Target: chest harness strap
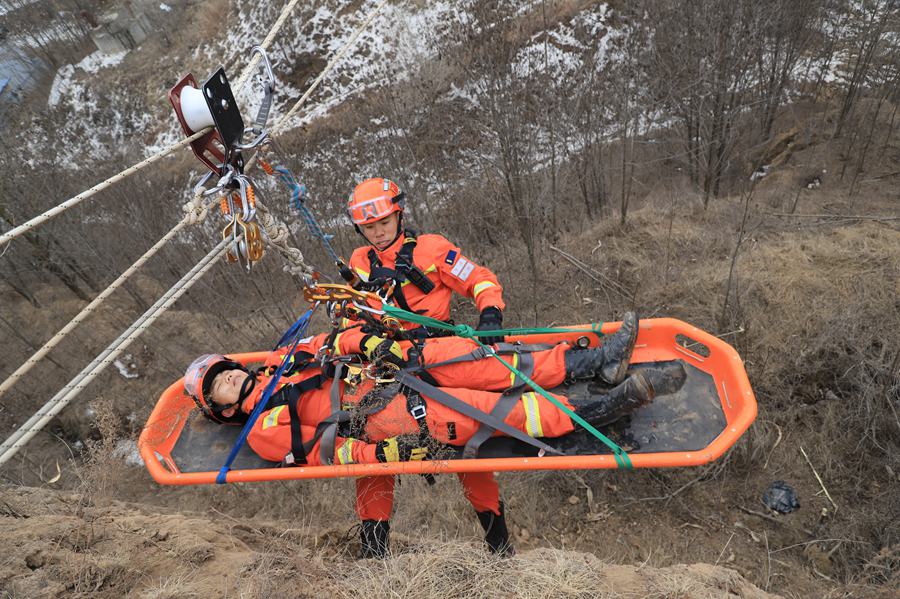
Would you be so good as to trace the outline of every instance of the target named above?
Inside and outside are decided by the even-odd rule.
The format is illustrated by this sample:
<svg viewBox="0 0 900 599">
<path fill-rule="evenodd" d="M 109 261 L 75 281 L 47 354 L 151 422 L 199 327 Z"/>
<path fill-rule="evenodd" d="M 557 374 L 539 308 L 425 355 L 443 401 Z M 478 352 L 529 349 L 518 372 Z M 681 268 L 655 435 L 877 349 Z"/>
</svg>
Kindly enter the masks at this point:
<svg viewBox="0 0 900 599">
<path fill-rule="evenodd" d="M 393 279 L 395 283 L 392 295 L 398 306 L 408 311 L 413 312 L 406 299 L 402 289 L 403 283 L 409 281 L 425 294 L 430 293 L 435 288 L 434 284 L 414 262 L 413 253 L 417 243 L 417 239 L 414 232 L 407 230 L 403 232 L 405 238 L 396 256 L 394 269 L 388 268 L 383 265 L 374 248 L 369 249 L 368 254 L 370 265 L 369 281 L 374 281 L 378 279 Z"/>
</svg>

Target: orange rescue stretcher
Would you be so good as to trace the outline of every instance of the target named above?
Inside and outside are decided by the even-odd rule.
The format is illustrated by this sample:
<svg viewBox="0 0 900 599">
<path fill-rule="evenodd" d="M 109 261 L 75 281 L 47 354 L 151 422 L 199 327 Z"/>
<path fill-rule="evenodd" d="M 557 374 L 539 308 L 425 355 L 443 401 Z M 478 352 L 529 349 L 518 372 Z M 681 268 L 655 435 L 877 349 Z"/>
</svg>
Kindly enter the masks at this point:
<svg viewBox="0 0 900 599">
<path fill-rule="evenodd" d="M 659 396 L 624 419 L 600 430 L 626 450 L 634 468 L 658 468 L 702 465 L 717 459 L 738 440 L 757 416 L 757 404 L 739 354 L 728 343 L 677 319 L 662 318 L 641 320 L 631 368 L 642 368 L 679 360 L 688 374 L 684 386 L 676 393 Z M 257 457 L 245 442 L 227 476 L 227 482 L 253 482 L 275 480 L 350 477 L 389 474 L 433 474 L 463 472 L 619 468 L 613 453 L 585 431 L 578 430 L 561 438 L 543 440 L 566 452 L 566 456 L 537 456 L 513 449 L 504 456 L 504 447 L 513 447 L 502 443 L 479 454 L 479 458 L 348 465 L 282 467 Z M 181 378 L 165 389 L 138 439 L 141 456 L 152 477 L 160 484 L 180 485 L 213 484 L 240 431 L 240 426 L 222 426 L 206 421 L 195 408 L 193 400 L 184 393 Z M 510 337 L 506 340 L 533 343 L 575 342 L 581 335 L 571 332 Z M 245 364 L 262 363 L 269 352 L 231 353 L 231 357 Z M 578 383 L 552 390 L 573 395 L 587 393 L 588 385 Z M 602 333 L 613 333 L 618 323 L 604 323 Z M 596 335 L 587 335 L 593 345 L 597 345 Z M 590 331 L 590 325 L 570 327 Z"/>
</svg>

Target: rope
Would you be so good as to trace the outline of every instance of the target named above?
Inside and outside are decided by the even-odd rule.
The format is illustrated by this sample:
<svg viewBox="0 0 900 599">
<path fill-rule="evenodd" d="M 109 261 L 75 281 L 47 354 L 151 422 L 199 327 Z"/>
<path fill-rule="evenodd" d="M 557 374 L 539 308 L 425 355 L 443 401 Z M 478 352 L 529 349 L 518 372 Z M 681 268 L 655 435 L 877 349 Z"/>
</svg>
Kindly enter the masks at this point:
<svg viewBox="0 0 900 599">
<path fill-rule="evenodd" d="M 217 484 L 227 484 L 227 474 L 258 418 L 268 407 L 267 405 L 286 367 L 293 359 L 296 348 L 308 327 L 311 315 L 316 306 L 315 305 L 303 314 L 289 329 L 285 335 L 290 334 L 290 348 L 284 355 L 281 363 L 274 373 L 242 429 L 216 479 Z M 293 413 L 291 417 L 298 417 Z"/>
<path fill-rule="evenodd" d="M 202 194 L 198 193 L 183 206 L 185 217 L 102 292 L 0 385 L 0 397 L 52 350 L 57 344 L 166 244 L 187 224 L 198 224 L 206 218 L 209 208 L 217 204 L 215 200 L 205 203 Z M 165 156 L 186 145 L 205 134 L 205 130 L 190 136 L 93 187 L 3 235 L 0 239 L 10 240 L 31 228 L 40 224 Z M 310 273 L 311 269 L 303 269 L 299 264 L 305 266 L 302 253 L 298 250 L 276 246 L 292 264 L 291 273 Z M 284 9 L 261 45 L 266 49 L 290 13 L 299 0 L 292 0 Z M 259 54 L 255 53 L 242 74 L 236 89 L 241 89 L 260 60 Z M 272 233 L 278 238 L 285 237 L 273 229 Z M 267 227 L 266 232 L 271 235 Z"/>
<path fill-rule="evenodd" d="M 79 194 L 48 210 L 41 214 L 1 235 L 0 236 L 0 244 L 9 241 L 25 233 L 31 229 L 49 220 L 55 216 L 75 206 L 99 192 L 169 155 L 203 135 L 207 130 L 207 128 L 170 146 L 132 166 Z"/>
<path fill-rule="evenodd" d="M 632 465 L 629 457 L 625 451 L 613 441 L 604 435 L 579 415 L 546 391 L 529 377 L 504 360 L 489 346 L 482 344 L 477 337 L 482 336 L 493 336 L 511 334 L 528 334 L 532 332 L 544 333 L 553 332 L 585 332 L 585 329 L 557 328 L 532 328 L 508 329 L 480 332 L 474 331 L 469 325 L 451 325 L 440 320 L 414 313 L 386 304 L 382 306 L 386 313 L 402 320 L 444 330 L 451 331 L 458 336 L 472 339 L 483 350 L 502 364 L 512 373 L 519 377 L 535 391 L 544 397 L 567 415 L 571 419 L 593 435 L 612 451 L 619 468 L 631 469 Z M 599 335 L 600 325 L 592 325 L 591 331 Z"/>
<path fill-rule="evenodd" d="M 217 259 L 226 251 L 231 240 L 223 240 L 203 258 L 123 333 L 65 386 L 22 426 L 0 445 L 0 465 L 6 462 L 57 414 L 83 389 L 110 364 L 160 316 L 215 264 Z"/>
<path fill-rule="evenodd" d="M 284 166 L 272 166 L 260 158 L 260 165 L 268 175 L 278 178 L 288 189 L 291 195 L 290 204 L 291 208 L 300 214 L 311 234 L 321 242 L 326 252 L 334 263 L 339 265 L 343 262 L 330 242 L 330 236 L 323 231 L 313 213 L 307 205 L 305 199 L 306 191 L 305 186 L 298 182 L 291 172 Z"/>
<path fill-rule="evenodd" d="M 305 102 L 322 81 L 327 73 L 341 60 L 346 53 L 385 5 L 388 0 L 383 0 L 372 12 L 354 33 L 348 41 L 331 60 L 299 100 L 289 111 L 273 128 L 273 134 L 293 116 Z"/>
<path fill-rule="evenodd" d="M 455 325 L 423 315 L 407 311 L 384 303 L 383 308 L 385 312 L 401 320 L 423 326 L 427 328 L 435 328 L 449 332 L 451 335 L 468 338 L 489 337 L 512 335 L 548 334 L 563 333 L 592 333 L 602 338 L 602 323 L 593 323 L 589 329 L 565 327 L 544 327 L 510 328 L 485 331 L 478 331 L 468 325 L 463 324 Z"/>
<path fill-rule="evenodd" d="M 207 128 L 171 145 L 166 148 L 111 177 L 19 226 L 5 233 L 0 236 L 0 244 L 7 242 L 23 234 L 32 228 L 45 222 L 103 190 L 167 156 L 204 135 L 210 129 Z M 292 0 L 284 8 L 261 45 L 266 50 L 289 15 L 299 0 Z M 241 90 L 258 64 L 260 59 L 259 54 L 255 53 L 239 78 L 235 90 Z"/>
<path fill-rule="evenodd" d="M 222 242 L 161 297 L 151 308 L 53 398 L 36 414 L 0 446 L 0 465 L 8 460 L 72 399 L 148 327 L 201 276 L 211 268 L 215 258 L 226 252 L 226 240 Z M 79 323 L 180 231 L 187 224 L 196 224 L 203 221 L 214 201 L 203 206 L 202 197 L 199 193 L 183 206 L 186 216 L 166 235 L 149 250 L 12 375 L 0 388 L 0 396 L 27 372 Z M 203 135 L 208 130 L 203 130 L 166 148 L 48 211 L 0 236 L 0 244 L 11 240 L 32 228 L 87 199 L 106 188 L 181 148 Z M 289 231 L 286 225 L 280 221 L 257 199 L 256 204 L 260 223 L 269 241 L 288 261 L 285 271 L 307 277 L 312 271 L 305 262 L 301 251 L 288 245 Z M 325 68 L 289 113 L 275 124 L 272 131 L 278 130 L 305 101 L 361 34 L 388 0 L 383 0 Z M 284 8 L 261 46 L 267 48 L 299 0 L 292 0 Z M 237 89 L 241 89 L 260 60 L 259 55 L 255 54 L 238 80 Z M 256 159 L 255 154 L 248 163 L 248 169 Z"/>
<path fill-rule="evenodd" d="M 278 18 L 270 29 L 267 36 L 259 46 L 266 50 L 273 41 L 275 36 L 286 20 L 288 15 L 296 6 L 299 0 L 291 0 L 282 10 Z M 239 91 L 247 81 L 250 75 L 259 63 L 261 59 L 261 55 L 255 52 L 253 56 L 238 80 L 236 87 Z"/>
<path fill-rule="evenodd" d="M 290 233 L 287 225 L 275 217 L 257 197 L 257 218 L 270 242 L 288 262 L 283 269 L 288 273 L 304 277 L 311 275 L 313 271 L 305 262 L 301 251 L 288 244 Z M 290 118 L 305 102 L 312 94 L 324 78 L 337 64 L 365 30 L 388 0 L 383 0 L 369 15 L 344 45 L 329 62 L 290 111 L 274 123 L 269 136 L 273 136 L 285 126 Z M 247 162 L 244 170 L 249 171 L 259 158 L 260 154 L 256 152 Z M 259 59 L 255 54 L 254 59 Z"/>
<path fill-rule="evenodd" d="M 138 259 L 111 284 L 78 313 L 72 320 L 61 329 L 35 353 L 28 359 L 0 385 L 0 397 L 21 378 L 26 374 L 81 322 L 91 314 L 108 297 L 117 289 L 151 257 L 169 241 L 188 223 L 186 218 L 174 227 L 144 254 Z"/>
<path fill-rule="evenodd" d="M 270 245 L 280 252 L 287 263 L 284 266 L 284 271 L 292 275 L 307 277 L 312 275 L 313 270 L 305 261 L 301 250 L 292 246 L 287 242 L 290 238 L 290 231 L 285 223 L 277 219 L 257 196 L 256 203 L 257 219 L 260 225 L 264 229 Z"/>
</svg>

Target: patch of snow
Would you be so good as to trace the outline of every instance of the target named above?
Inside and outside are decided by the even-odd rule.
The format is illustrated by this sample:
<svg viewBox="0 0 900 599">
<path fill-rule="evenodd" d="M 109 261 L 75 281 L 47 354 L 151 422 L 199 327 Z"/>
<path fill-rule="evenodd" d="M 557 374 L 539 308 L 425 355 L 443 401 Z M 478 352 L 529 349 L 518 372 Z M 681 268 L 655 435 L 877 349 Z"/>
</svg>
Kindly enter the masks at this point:
<svg viewBox="0 0 900 599">
<path fill-rule="evenodd" d="M 89 74 L 96 74 L 100 69 L 119 64 L 127 53 L 127 51 L 107 55 L 99 50 L 87 56 L 75 65 L 65 65 L 59 68 L 52 84 L 48 99 L 48 107 L 56 108 L 64 94 L 71 96 L 82 85 L 74 83 L 75 69 L 79 69 Z"/>
<path fill-rule="evenodd" d="M 140 454 L 137 444 L 134 440 L 122 440 L 118 442 L 113 450 L 113 456 L 124 460 L 125 464 L 131 466 L 144 466 L 144 462 Z"/>
<path fill-rule="evenodd" d="M 107 54 L 98 50 L 84 58 L 78 63 L 75 66 L 90 74 L 95 74 L 101 69 L 106 67 L 118 65 L 124 58 L 128 54 L 128 50 L 123 51 L 111 54 Z"/>
<path fill-rule="evenodd" d="M 113 364 L 118 370 L 120 374 L 123 378 L 130 379 L 139 378 L 139 373 L 130 370 L 136 368 L 136 364 L 130 361 L 132 356 L 128 354 L 124 356 L 124 358 L 130 362 L 126 365 L 123 361 L 116 359 Z"/>
<path fill-rule="evenodd" d="M 160 3 L 159 8 L 161 11 L 166 12 L 170 12 L 172 11 L 172 7 L 165 3 Z"/>
<path fill-rule="evenodd" d="M 27 6 L 35 3 L 39 0 L 7 0 L 2 4 L 0 4 L 0 16 L 3 16 L 16 10 Z"/>
<path fill-rule="evenodd" d="M 65 65 L 59 68 L 52 84 L 48 99 L 48 106 L 52 108 L 56 107 L 59 103 L 62 96 L 68 92 L 71 87 L 71 79 L 76 67 L 72 65 Z"/>
<path fill-rule="evenodd" d="M 769 174 L 770 165 L 762 165 L 759 169 L 752 173 L 749 180 L 752 181 L 756 181 L 761 179 L 765 177 Z"/>
</svg>

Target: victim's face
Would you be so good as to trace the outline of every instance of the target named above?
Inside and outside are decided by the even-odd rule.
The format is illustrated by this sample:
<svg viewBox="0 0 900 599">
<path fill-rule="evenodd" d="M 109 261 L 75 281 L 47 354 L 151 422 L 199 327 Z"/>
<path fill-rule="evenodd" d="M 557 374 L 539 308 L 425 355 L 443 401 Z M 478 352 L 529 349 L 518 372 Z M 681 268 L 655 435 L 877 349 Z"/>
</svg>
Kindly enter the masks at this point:
<svg viewBox="0 0 900 599">
<path fill-rule="evenodd" d="M 229 417 L 234 414 L 238 408 L 237 404 L 239 400 L 242 387 L 249 374 L 243 370 L 235 369 L 223 371 L 216 375 L 210 387 L 209 398 L 210 401 L 220 406 L 229 406 L 224 410 L 222 410 L 222 416 Z"/>
</svg>

